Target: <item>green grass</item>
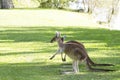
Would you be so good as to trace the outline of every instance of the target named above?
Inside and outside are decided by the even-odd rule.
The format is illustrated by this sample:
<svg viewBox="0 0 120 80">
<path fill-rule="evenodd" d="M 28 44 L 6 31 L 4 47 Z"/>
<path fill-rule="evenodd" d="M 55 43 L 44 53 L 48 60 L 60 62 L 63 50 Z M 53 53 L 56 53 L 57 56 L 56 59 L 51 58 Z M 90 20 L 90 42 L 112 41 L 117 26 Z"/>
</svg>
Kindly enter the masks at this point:
<svg viewBox="0 0 120 80">
<path fill-rule="evenodd" d="M 120 45 L 120 32 L 118 31 L 112 31 L 104 29 L 91 28 L 71 27 L 46 27 L 42 26 L 44 27 L 0 27 L 0 80 L 120 80 L 120 76 L 119 78 L 120 72 Z M 63 63 L 60 58 L 60 55 L 56 56 L 53 60 L 49 60 L 50 56 L 55 52 L 57 48 L 57 44 L 55 43 L 53 44 L 49 43 L 50 39 L 54 36 L 55 32 L 56 31 L 60 31 L 62 35 L 66 35 L 67 36 L 66 41 L 71 40 L 76 40 L 83 43 L 85 45 L 89 55 L 95 62 L 100 63 L 112 63 L 116 65 L 113 67 L 105 67 L 107 68 L 117 70 L 114 72 L 93 72 L 87 71 L 84 65 L 85 64 L 82 64 L 78 67 L 80 67 L 80 72 L 79 74 L 65 75 L 61 75 L 59 71 L 61 68 L 61 64 Z M 71 59 L 67 58 L 67 62 L 71 63 Z"/>
<path fill-rule="evenodd" d="M 97 27 L 95 26 L 99 27 L 99 26 L 97 23 L 96 25 L 94 21 L 93 23 L 93 18 L 88 14 L 80 13 L 76 12 L 72 12 L 54 9 L 18 9 L 6 10 L 2 9 L 1 11 L 0 9 L 0 26 L 11 27 L 11 26 L 18 27 L 29 27 L 33 26 L 34 27 L 45 26 L 43 27 L 48 26 L 57 26 L 61 27 L 62 25 L 62 27 L 69 26 L 82 26 L 87 27 L 85 26 L 90 27 Z"/>
<path fill-rule="evenodd" d="M 116 30 L 111 31 L 106 29 L 102 29 L 98 28 L 98 26 L 92 22 L 91 17 L 87 14 L 86 14 L 56 10 L 27 9 L 22 10 L 16 9 L 12 10 L 0 10 L 0 80 L 120 80 L 119 74 L 120 76 L 120 31 L 114 31 Z M 53 60 L 49 60 L 49 59 L 55 52 L 57 48 L 57 43 L 52 44 L 50 43 L 50 39 L 54 36 L 55 32 L 56 31 L 60 31 L 62 35 L 66 35 L 67 36 L 66 41 L 73 40 L 75 40 L 83 43 L 84 44 L 89 55 L 92 59 L 93 60 L 98 63 L 112 63 L 116 65 L 114 67 L 104 67 L 109 69 L 114 69 L 117 71 L 113 72 L 91 72 L 87 70 L 86 71 L 85 64 L 82 64 L 78 67 L 80 68 L 80 72 L 79 74 L 63 75 L 60 74 L 60 70 L 62 69 L 62 63 L 60 55 L 56 56 Z M 66 63 L 72 63 L 72 62 L 68 57 Z"/>
</svg>

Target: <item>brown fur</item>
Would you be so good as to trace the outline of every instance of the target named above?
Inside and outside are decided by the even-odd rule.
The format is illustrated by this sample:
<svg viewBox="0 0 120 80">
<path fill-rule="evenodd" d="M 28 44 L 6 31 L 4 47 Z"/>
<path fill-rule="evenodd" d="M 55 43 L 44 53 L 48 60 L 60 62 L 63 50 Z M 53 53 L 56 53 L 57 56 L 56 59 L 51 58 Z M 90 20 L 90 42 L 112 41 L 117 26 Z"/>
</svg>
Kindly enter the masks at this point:
<svg viewBox="0 0 120 80">
<path fill-rule="evenodd" d="M 78 64 L 80 60 L 81 63 L 82 59 L 85 63 L 86 61 L 86 65 L 89 70 L 96 71 L 112 71 L 114 70 L 102 69 L 95 69 L 90 66 L 91 65 L 95 65 L 95 64 L 89 57 L 85 49 L 84 45 L 78 42 L 74 41 L 70 41 L 66 43 L 63 43 L 64 39 L 63 41 L 61 37 L 60 38 L 60 33 L 56 33 L 56 36 L 51 39 L 51 42 L 55 41 L 59 42 L 58 43 L 59 48 L 57 52 L 58 54 L 60 50 L 61 52 L 60 51 L 61 55 L 63 52 L 73 60 L 73 68 L 74 72 L 79 72 Z M 100 64 L 103 65 L 108 66 L 112 66 L 112 64 Z M 51 59 L 54 57 L 49 58 Z M 63 60 L 63 57 L 62 58 Z"/>
</svg>

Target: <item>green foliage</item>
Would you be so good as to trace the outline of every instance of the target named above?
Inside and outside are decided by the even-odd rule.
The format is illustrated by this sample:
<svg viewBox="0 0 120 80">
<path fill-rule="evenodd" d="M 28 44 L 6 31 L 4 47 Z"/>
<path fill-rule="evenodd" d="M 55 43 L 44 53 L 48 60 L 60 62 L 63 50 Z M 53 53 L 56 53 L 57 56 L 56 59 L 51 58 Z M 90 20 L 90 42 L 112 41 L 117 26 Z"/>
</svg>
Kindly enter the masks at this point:
<svg viewBox="0 0 120 80">
<path fill-rule="evenodd" d="M 119 80 L 120 64 L 120 53 L 119 55 L 120 47 L 120 32 L 118 31 L 111 31 L 104 29 L 93 29 L 77 27 L 74 26 L 70 27 L 56 27 L 58 26 L 52 27 L 45 27 L 43 26 L 39 27 L 33 26 L 35 27 L 12 27 L 8 26 L 10 27 L 0 27 L 0 80 L 89 80 L 115 80 Z M 49 61 L 50 56 L 56 51 L 57 45 L 56 43 L 49 43 L 50 39 L 54 36 L 55 32 L 56 31 L 60 31 L 62 35 L 66 35 L 67 36 L 66 41 L 71 40 L 76 40 L 85 44 L 88 53 L 93 60 L 98 63 L 112 63 L 116 65 L 113 67 L 105 67 L 108 68 L 117 70 L 114 72 L 105 72 L 107 73 L 101 72 L 91 72 L 87 70 L 83 64 L 80 65 L 80 72 L 79 74 L 65 75 L 61 75 L 59 71 L 61 68 L 61 64 L 63 63 L 59 55 L 54 58 L 56 59 L 50 60 Z M 71 63 L 71 59 L 67 58 L 67 62 Z"/>
<path fill-rule="evenodd" d="M 15 8 L 50 8 L 54 7 L 52 8 L 56 7 L 57 4 L 64 4 L 62 3 L 67 2 L 67 0 L 60 0 L 60 2 L 57 1 L 59 0 L 13 0 L 13 1 Z"/>
</svg>

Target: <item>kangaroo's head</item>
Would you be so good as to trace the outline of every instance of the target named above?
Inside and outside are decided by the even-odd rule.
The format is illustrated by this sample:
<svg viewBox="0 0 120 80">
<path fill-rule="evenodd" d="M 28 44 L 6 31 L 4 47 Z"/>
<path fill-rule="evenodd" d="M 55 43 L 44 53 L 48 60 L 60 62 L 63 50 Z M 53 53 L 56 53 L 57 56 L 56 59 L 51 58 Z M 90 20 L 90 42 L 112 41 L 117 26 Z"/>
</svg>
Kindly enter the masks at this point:
<svg viewBox="0 0 120 80">
<path fill-rule="evenodd" d="M 64 41 L 65 37 L 66 36 L 62 37 L 61 36 L 60 32 L 56 31 L 56 33 L 54 37 L 52 38 L 50 42 L 52 43 L 56 41 L 60 40 Z"/>
</svg>

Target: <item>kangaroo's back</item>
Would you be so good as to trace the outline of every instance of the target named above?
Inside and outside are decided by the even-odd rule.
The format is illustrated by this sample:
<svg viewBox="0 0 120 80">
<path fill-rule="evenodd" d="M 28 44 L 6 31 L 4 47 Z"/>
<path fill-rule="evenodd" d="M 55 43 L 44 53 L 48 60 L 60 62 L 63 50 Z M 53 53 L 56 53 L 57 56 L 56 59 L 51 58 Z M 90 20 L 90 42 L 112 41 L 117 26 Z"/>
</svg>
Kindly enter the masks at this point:
<svg viewBox="0 0 120 80">
<path fill-rule="evenodd" d="M 67 54 L 71 59 L 76 60 L 83 60 L 87 57 L 83 49 L 84 48 L 81 48 L 78 44 L 74 43 L 65 43 L 65 47 L 64 50 L 65 54 Z"/>
</svg>

